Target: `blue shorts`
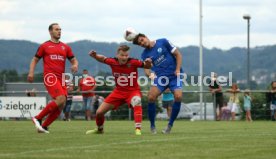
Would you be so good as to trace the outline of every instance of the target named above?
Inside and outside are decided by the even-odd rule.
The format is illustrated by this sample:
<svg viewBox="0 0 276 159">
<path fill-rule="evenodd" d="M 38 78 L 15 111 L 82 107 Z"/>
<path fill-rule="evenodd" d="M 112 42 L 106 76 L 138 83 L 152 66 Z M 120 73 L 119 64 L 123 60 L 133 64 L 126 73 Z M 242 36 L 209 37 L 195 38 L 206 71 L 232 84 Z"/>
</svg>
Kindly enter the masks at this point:
<svg viewBox="0 0 276 159">
<path fill-rule="evenodd" d="M 83 102 L 84 110 L 92 110 L 92 97 L 83 97 Z"/>
<path fill-rule="evenodd" d="M 71 110 L 72 100 L 67 100 L 66 103 L 65 107 L 63 109 L 63 113 L 69 113 Z"/>
<path fill-rule="evenodd" d="M 179 77 L 174 75 L 172 76 L 160 76 L 155 78 L 154 81 L 153 86 L 157 86 L 161 93 L 168 88 L 173 92 L 178 89 L 182 90 L 183 84 L 183 77 L 179 76 Z"/>
</svg>

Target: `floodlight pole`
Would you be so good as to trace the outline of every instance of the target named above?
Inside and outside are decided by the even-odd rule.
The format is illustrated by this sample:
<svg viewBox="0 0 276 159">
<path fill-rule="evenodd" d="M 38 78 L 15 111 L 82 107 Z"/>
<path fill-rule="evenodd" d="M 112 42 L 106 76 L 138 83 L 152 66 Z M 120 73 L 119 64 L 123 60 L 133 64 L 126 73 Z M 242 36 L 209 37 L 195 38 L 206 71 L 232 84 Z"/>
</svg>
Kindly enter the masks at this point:
<svg viewBox="0 0 276 159">
<path fill-rule="evenodd" d="M 250 22 L 251 16 L 247 14 L 245 14 L 244 16 L 243 14 L 243 19 L 247 20 L 247 86 L 249 90 L 250 88 L 250 82 L 251 84 L 250 80 L 251 82 L 250 77 Z"/>
<path fill-rule="evenodd" d="M 202 83 L 203 79 L 203 54 L 202 37 L 202 17 L 203 19 L 202 12 L 202 0 L 200 0 L 199 4 L 200 4 L 199 8 L 200 12 L 199 19 L 200 23 L 199 30 L 200 35 L 200 39 L 199 46 L 200 44 L 199 51 L 199 76 L 200 92 L 200 106 L 201 110 L 200 115 L 201 113 L 200 118 L 202 121 L 203 110 L 202 112 L 203 108 L 203 81 Z"/>
</svg>

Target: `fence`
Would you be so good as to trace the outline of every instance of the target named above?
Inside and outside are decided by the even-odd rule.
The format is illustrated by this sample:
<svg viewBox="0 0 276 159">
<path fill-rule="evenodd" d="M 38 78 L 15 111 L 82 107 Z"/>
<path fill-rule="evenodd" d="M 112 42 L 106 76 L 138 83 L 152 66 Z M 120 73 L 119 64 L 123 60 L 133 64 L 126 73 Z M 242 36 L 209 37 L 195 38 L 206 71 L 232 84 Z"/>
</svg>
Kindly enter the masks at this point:
<svg viewBox="0 0 276 159">
<path fill-rule="evenodd" d="M 178 118 L 183 119 L 190 119 L 192 118 L 198 120 L 214 120 L 215 118 L 216 111 L 214 103 L 215 103 L 216 99 L 209 91 L 205 91 L 201 92 L 197 91 L 183 91 L 183 96 L 181 108 Z M 270 108 L 270 103 L 266 101 L 266 96 L 269 91 L 263 90 L 252 90 L 251 95 L 253 100 L 252 105 L 252 109 L 251 111 L 253 120 L 271 120 L 272 116 Z M 34 97 L 30 97 L 26 98 L 26 91 L 0 91 L 0 108 L 3 108 L 0 111 L 4 111 L 4 104 L 1 98 L 6 97 L 12 97 L 11 100 L 21 100 L 29 102 L 36 99 Z M 108 119 L 121 120 L 129 120 L 133 119 L 132 109 L 127 109 L 129 108 L 125 105 L 116 110 L 111 112 L 109 116 L 107 116 Z M 84 114 L 82 106 L 82 100 L 77 101 L 73 102 L 72 109 L 72 114 L 73 118 L 78 119 L 84 119 Z M 167 119 L 166 112 L 162 107 L 161 99 L 159 96 L 157 103 L 157 119 Z M 147 118 L 147 91 L 142 91 L 143 97 L 142 101 L 143 113 L 143 118 Z M 243 91 L 239 92 L 240 105 L 241 111 L 237 113 L 239 119 L 244 119 L 244 112 L 242 111 L 243 105 Z M 48 91 L 36 91 L 39 97 L 46 97 L 45 105 L 51 99 L 47 92 Z M 111 91 L 95 91 L 96 94 L 106 97 Z M 29 114 L 29 116 L 25 116 L 21 114 L 21 116 L 17 116 L 16 119 L 24 119 L 37 114 Z M 223 92 L 224 96 L 224 101 L 228 101 L 230 93 L 226 92 Z M 22 113 L 28 111 L 25 108 L 17 106 L 16 108 Z M 203 92 L 203 102 L 200 106 L 199 99 L 199 94 Z M 73 92 L 75 96 L 80 96 L 80 92 Z M 14 105 L 19 105 L 17 101 Z M 4 119 L 2 115 L 0 118 Z M 10 117 L 15 117 L 14 115 Z M 12 104 L 12 101 L 9 102 Z"/>
</svg>

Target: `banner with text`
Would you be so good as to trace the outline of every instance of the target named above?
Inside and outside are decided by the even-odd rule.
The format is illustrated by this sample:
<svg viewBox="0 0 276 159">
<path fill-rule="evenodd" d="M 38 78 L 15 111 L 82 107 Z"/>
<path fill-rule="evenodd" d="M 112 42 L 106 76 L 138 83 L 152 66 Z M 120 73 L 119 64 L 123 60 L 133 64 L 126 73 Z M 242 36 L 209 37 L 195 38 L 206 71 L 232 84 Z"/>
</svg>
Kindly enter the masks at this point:
<svg viewBox="0 0 276 159">
<path fill-rule="evenodd" d="M 28 118 L 32 117 L 36 115 L 45 107 L 46 103 L 46 97 L 0 97 L 0 117 L 24 117 Z"/>
</svg>

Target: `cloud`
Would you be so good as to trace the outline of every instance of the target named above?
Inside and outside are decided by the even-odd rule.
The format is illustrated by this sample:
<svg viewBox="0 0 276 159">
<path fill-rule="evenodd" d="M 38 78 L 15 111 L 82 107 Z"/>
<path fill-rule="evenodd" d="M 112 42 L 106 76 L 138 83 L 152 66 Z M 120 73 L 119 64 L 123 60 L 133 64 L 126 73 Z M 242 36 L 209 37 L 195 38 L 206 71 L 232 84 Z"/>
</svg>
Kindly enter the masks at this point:
<svg viewBox="0 0 276 159">
<path fill-rule="evenodd" d="M 41 1 L 25 0 L 0 0 L 0 12 L 1 24 L 0 29 L 4 29 L 6 33 L 0 33 L 1 37 L 7 39 L 13 38 L 24 39 L 38 42 L 42 42 L 50 38 L 47 31 L 48 25 L 53 22 L 59 22 L 62 28 L 62 40 L 66 42 L 71 42 L 77 40 L 87 39 L 97 41 L 109 41 L 121 42 L 125 40 L 122 38 L 123 30 L 130 25 L 139 31 L 148 35 L 153 39 L 162 37 L 166 37 L 178 46 L 198 45 L 199 35 L 199 1 L 193 0 L 173 0 L 169 1 L 151 0 L 139 0 L 135 1 L 129 0 L 83 0 L 79 1 L 75 0 L 67 0 L 66 2 L 54 0 Z M 229 1 L 213 0 L 203 1 L 203 33 L 204 45 L 208 47 L 222 47 L 225 49 L 235 46 L 246 46 L 246 39 L 241 37 L 246 36 L 246 21 L 241 18 L 243 14 L 248 13 L 252 16 L 251 25 L 252 36 L 252 46 L 266 42 L 270 44 L 274 42 L 276 23 L 273 23 L 276 19 L 274 15 L 276 1 L 272 0 L 242 0 L 244 1 L 236 0 Z M 258 40 L 259 37 L 263 41 Z"/>
</svg>

